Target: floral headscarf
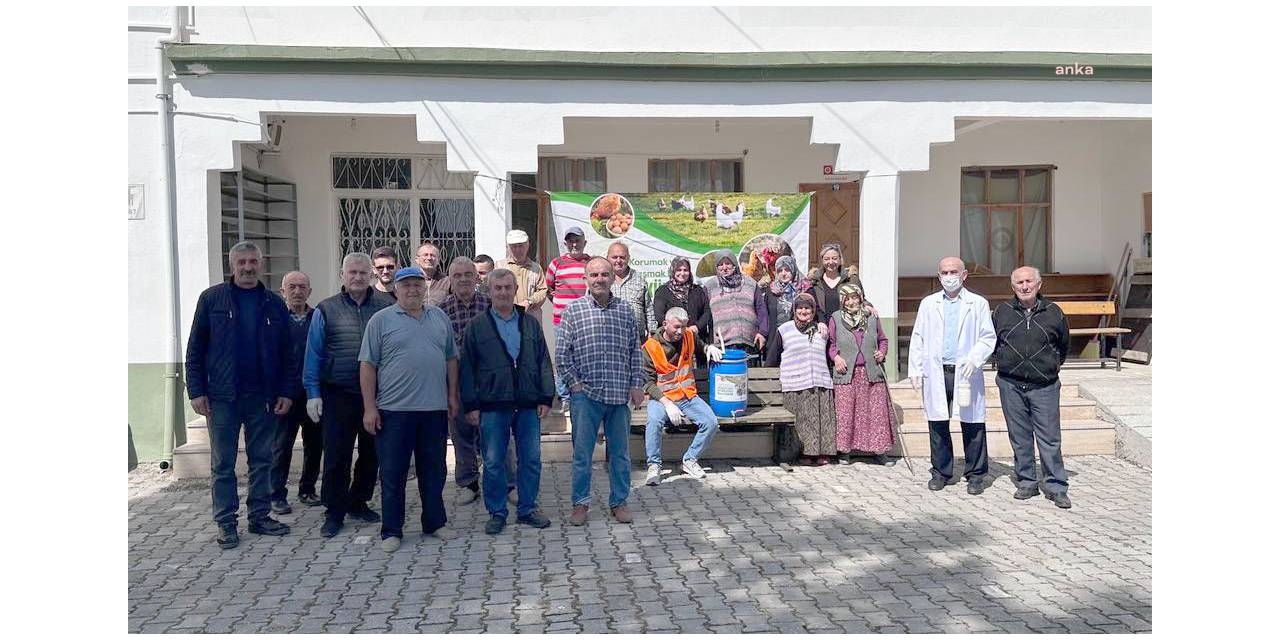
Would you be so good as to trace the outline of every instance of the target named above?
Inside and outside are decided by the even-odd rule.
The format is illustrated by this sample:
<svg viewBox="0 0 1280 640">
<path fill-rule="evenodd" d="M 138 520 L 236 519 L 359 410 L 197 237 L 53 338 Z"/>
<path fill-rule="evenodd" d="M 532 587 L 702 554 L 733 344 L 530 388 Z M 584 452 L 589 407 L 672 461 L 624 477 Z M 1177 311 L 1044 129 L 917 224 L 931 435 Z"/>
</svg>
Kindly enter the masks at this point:
<svg viewBox="0 0 1280 640">
<path fill-rule="evenodd" d="M 805 293 L 798 293 L 792 305 L 791 316 L 797 330 L 807 335 L 811 342 L 820 324 L 816 319 L 817 306 L 816 300 L 811 294 Z M 802 307 L 807 307 L 814 311 L 814 317 L 806 324 L 802 325 L 795 316 L 795 311 Z"/>
<path fill-rule="evenodd" d="M 717 268 L 716 276 L 721 287 L 725 289 L 736 289 L 742 285 L 742 280 L 743 276 L 740 266 L 736 257 L 731 250 L 723 249 L 716 251 L 713 255 L 715 259 L 714 264 Z M 727 277 L 719 275 L 718 268 L 719 264 L 726 259 L 730 260 L 734 269 L 734 273 Z"/>
<path fill-rule="evenodd" d="M 860 285 L 848 280 L 837 289 L 841 307 L 839 315 L 842 324 L 850 331 L 862 330 L 866 328 L 868 318 L 871 314 L 863 291 Z M 852 313 L 845 309 L 846 301 L 854 295 L 858 296 L 859 302 L 858 308 Z"/>
<path fill-rule="evenodd" d="M 779 279 L 775 276 L 771 285 L 771 290 L 775 295 L 784 300 L 790 305 L 794 300 L 796 295 L 799 291 L 797 288 L 799 276 L 797 264 L 793 256 L 780 256 L 775 263 L 775 273 L 779 270 L 786 269 L 792 273 L 792 279 L 784 285 L 780 283 Z"/>
<path fill-rule="evenodd" d="M 693 285 L 693 273 L 689 260 L 683 257 L 676 256 L 671 261 L 668 272 L 669 278 L 667 285 L 666 285 L 671 292 L 674 300 L 678 305 L 683 305 L 687 302 L 688 294 Z M 677 283 L 675 279 L 676 270 L 682 263 L 689 271 L 689 277 L 687 281 L 682 284 Z"/>
</svg>

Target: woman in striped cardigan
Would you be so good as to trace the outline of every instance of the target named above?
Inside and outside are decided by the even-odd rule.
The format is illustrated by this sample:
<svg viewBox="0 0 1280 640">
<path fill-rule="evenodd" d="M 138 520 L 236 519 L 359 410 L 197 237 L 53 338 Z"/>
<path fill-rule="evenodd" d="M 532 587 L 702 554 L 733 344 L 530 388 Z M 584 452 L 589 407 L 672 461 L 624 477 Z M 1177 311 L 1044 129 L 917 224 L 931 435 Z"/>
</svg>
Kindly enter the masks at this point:
<svg viewBox="0 0 1280 640">
<path fill-rule="evenodd" d="M 797 294 L 792 306 L 792 320 L 785 323 L 772 332 L 767 350 L 769 358 L 765 366 L 778 367 L 784 407 L 794 414 L 795 431 L 802 445 L 803 461 L 807 464 L 826 465 L 837 452 L 836 445 L 837 427 L 833 396 L 833 384 L 828 357 L 828 327 L 816 319 L 817 304 L 813 296 L 807 293 Z"/>
</svg>

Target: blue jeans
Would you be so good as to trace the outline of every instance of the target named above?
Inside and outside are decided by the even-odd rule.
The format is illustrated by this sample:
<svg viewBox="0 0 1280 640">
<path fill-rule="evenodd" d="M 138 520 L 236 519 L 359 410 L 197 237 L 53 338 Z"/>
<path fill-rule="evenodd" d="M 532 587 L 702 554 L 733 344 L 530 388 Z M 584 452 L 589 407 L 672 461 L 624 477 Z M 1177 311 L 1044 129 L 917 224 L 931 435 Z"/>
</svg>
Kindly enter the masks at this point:
<svg viewBox="0 0 1280 640">
<path fill-rule="evenodd" d="M 699 427 L 682 460 L 697 460 L 718 431 L 718 421 L 710 406 L 701 398 L 696 395 L 693 399 L 674 402 L 684 415 Z M 646 463 L 660 465 L 662 461 L 661 452 L 661 437 L 663 427 L 670 422 L 661 401 L 650 400 L 647 409 L 647 421 L 645 431 Z"/>
<path fill-rule="evenodd" d="M 405 493 L 410 457 L 414 460 L 418 488 L 422 504 L 421 524 L 424 533 L 430 533 L 448 523 L 442 494 L 447 474 L 446 453 L 448 426 L 447 411 L 393 411 L 381 410 L 382 429 L 374 439 L 377 447 L 382 491 L 382 538 L 397 537 L 402 539 L 405 514 Z"/>
<path fill-rule="evenodd" d="M 592 458 L 602 422 L 604 430 L 609 469 L 610 485 L 609 507 L 615 507 L 626 502 L 630 489 L 629 427 L 630 411 L 626 403 L 611 405 L 591 400 L 583 391 L 570 395 L 573 450 L 572 475 L 572 501 L 574 505 L 589 505 Z"/>
<path fill-rule="evenodd" d="M 486 508 L 490 515 L 506 519 L 508 515 L 507 502 L 507 488 L 510 482 L 508 467 L 505 463 L 508 459 L 510 439 L 515 436 L 518 466 L 515 479 L 518 492 L 517 515 L 523 517 L 536 509 L 541 473 L 540 444 L 540 421 L 535 408 L 518 410 L 494 412 L 482 411 L 480 415 L 480 429 L 483 435 L 484 457 L 482 489 Z"/>
<path fill-rule="evenodd" d="M 569 406 L 570 400 L 569 390 L 562 376 L 557 372 L 553 377 L 556 393 L 562 402 L 562 406 Z"/>
<path fill-rule="evenodd" d="M 278 428 L 277 418 L 273 413 L 273 399 L 264 394 L 249 394 L 237 397 L 234 402 L 212 401 L 208 431 L 210 442 L 211 480 L 213 519 L 218 525 L 236 525 L 239 505 L 235 468 L 238 451 L 240 427 L 244 425 L 246 453 L 249 470 L 248 496 L 246 500 L 250 522 L 270 515 L 270 481 L 274 444 Z"/>
</svg>

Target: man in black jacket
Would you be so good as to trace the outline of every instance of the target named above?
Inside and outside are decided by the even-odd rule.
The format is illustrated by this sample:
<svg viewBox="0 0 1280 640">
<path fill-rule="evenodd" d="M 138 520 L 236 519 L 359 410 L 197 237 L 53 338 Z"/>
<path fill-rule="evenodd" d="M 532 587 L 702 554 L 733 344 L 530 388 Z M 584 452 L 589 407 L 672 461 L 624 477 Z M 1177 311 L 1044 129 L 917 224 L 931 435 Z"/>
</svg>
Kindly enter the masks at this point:
<svg viewBox="0 0 1280 640">
<path fill-rule="evenodd" d="M 298 486 L 298 500 L 305 505 L 320 504 L 316 491 L 323 447 L 322 432 L 319 424 L 311 420 L 306 411 L 306 395 L 301 375 L 302 366 L 309 328 L 314 310 L 307 302 L 312 291 L 307 273 L 293 271 L 283 275 L 280 293 L 289 311 L 289 327 L 292 365 L 298 373 L 294 378 L 290 396 L 292 404 L 288 414 L 281 419 L 274 450 L 271 483 L 271 507 L 274 514 L 286 514 L 292 511 L 287 499 L 287 485 L 294 445 L 300 429 L 302 433 L 303 449 L 302 473 Z"/>
<path fill-rule="evenodd" d="M 367 254 L 356 252 L 344 256 L 341 273 L 342 285 L 340 292 L 320 302 L 313 314 L 304 361 L 303 382 L 306 389 L 308 415 L 323 426 L 323 472 L 322 499 L 326 507 L 326 516 L 321 528 L 322 537 L 334 537 L 343 526 L 347 515 L 364 522 L 380 522 L 382 517 L 369 506 L 379 474 L 376 449 L 372 436 L 363 429 L 363 401 L 360 388 L 358 355 L 366 325 L 376 312 L 395 303 L 392 298 L 370 286 L 373 263 Z M 352 473 L 353 448 L 358 444 L 359 454 Z"/>
<path fill-rule="evenodd" d="M 1041 276 L 1036 267 L 1024 266 L 1012 271 L 1011 282 L 1015 298 L 999 305 L 993 313 L 993 322 L 997 336 L 994 358 L 998 369 L 997 381 L 1014 457 L 1016 499 L 1025 500 L 1040 493 L 1037 483 L 1034 445 L 1038 445 L 1044 479 L 1045 496 L 1061 508 L 1069 508 L 1067 473 L 1062 461 L 1059 401 L 1061 384 L 1057 374 L 1066 358 L 1069 341 L 1068 326 L 1060 307 L 1040 296 Z"/>
<path fill-rule="evenodd" d="M 258 281 L 263 252 L 252 242 L 241 242 L 232 247 L 227 257 L 233 273 L 232 282 L 217 284 L 203 291 L 198 300 L 186 352 L 186 384 L 193 410 L 207 418 L 210 443 L 213 517 L 219 529 L 217 542 L 224 550 L 238 546 L 237 513 L 239 506 L 235 470 L 240 428 L 243 423 L 249 470 L 248 512 L 249 532 L 266 535 L 286 535 L 290 528 L 270 517 L 270 477 L 273 447 L 277 431 L 277 416 L 287 415 L 291 406 L 291 386 L 297 374 L 290 356 L 289 315 L 283 301 Z"/>
<path fill-rule="evenodd" d="M 484 456 L 482 489 L 485 505 L 491 517 L 485 528 L 486 533 L 495 535 L 505 527 L 508 515 L 506 492 L 508 484 L 506 459 L 509 440 L 514 434 L 517 450 L 517 521 L 537 528 L 545 528 L 551 522 L 538 510 L 537 497 L 541 474 L 540 451 L 540 419 L 548 415 L 555 392 L 550 357 L 539 322 L 514 305 L 516 281 L 513 273 L 506 269 L 495 269 L 488 278 L 492 307 L 468 323 L 463 339 L 459 370 L 459 387 L 466 421 L 481 428 Z"/>
</svg>

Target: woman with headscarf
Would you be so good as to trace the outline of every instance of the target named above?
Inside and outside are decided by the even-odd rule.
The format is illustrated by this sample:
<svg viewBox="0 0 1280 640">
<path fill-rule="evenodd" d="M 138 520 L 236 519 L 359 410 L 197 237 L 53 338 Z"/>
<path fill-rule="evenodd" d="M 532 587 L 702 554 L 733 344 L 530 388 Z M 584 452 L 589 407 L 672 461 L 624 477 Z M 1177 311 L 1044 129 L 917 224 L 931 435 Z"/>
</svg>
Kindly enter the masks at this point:
<svg viewBox="0 0 1280 640">
<path fill-rule="evenodd" d="M 654 314 L 654 322 L 659 325 L 669 309 L 675 307 L 683 308 L 689 316 L 690 327 L 697 330 L 699 339 L 708 344 L 713 343 L 711 310 L 705 289 L 694 280 L 690 260 L 677 256 L 672 259 L 668 270 L 669 280 L 655 290 L 651 307 Z"/>
<path fill-rule="evenodd" d="M 816 302 L 811 294 L 803 293 L 797 295 L 792 305 L 792 319 L 778 327 L 770 336 L 769 358 L 765 366 L 778 367 L 784 407 L 793 414 L 796 434 L 801 442 L 803 458 L 806 464 L 826 465 L 836 454 L 836 419 L 832 392 L 833 384 L 828 361 L 828 326 L 816 320 Z"/>
<path fill-rule="evenodd" d="M 819 321 L 824 323 L 841 308 L 837 289 L 846 282 L 854 282 L 860 287 L 862 286 L 856 265 L 844 266 L 843 254 L 839 244 L 829 243 L 823 245 L 818 255 L 819 265 L 810 270 L 808 278 L 812 287 L 811 292 L 817 300 Z"/>
<path fill-rule="evenodd" d="M 885 464 L 884 454 L 892 448 L 894 441 L 891 404 L 882 364 L 888 351 L 888 340 L 881 328 L 878 316 L 866 303 L 861 287 L 853 282 L 846 282 L 838 288 L 841 309 L 835 312 L 827 324 L 829 336 L 828 354 L 834 363 L 834 392 L 837 423 L 837 449 L 841 463 L 850 464 L 854 451 L 873 454 L 876 464 Z"/>
<path fill-rule="evenodd" d="M 764 294 L 769 330 L 780 326 L 791 319 L 791 311 L 792 305 L 797 295 L 810 290 L 810 283 L 805 279 L 801 277 L 795 258 L 791 256 L 783 256 L 778 258 L 775 264 L 775 274 Z"/>
<path fill-rule="evenodd" d="M 716 267 L 716 275 L 706 281 L 706 290 L 709 301 L 714 332 L 711 342 L 723 341 L 724 348 L 739 348 L 747 352 L 749 356 L 763 355 L 766 341 L 764 335 L 769 329 L 767 313 L 761 289 L 754 280 L 743 275 L 736 257 L 731 250 L 718 250 L 713 254 Z"/>
</svg>

